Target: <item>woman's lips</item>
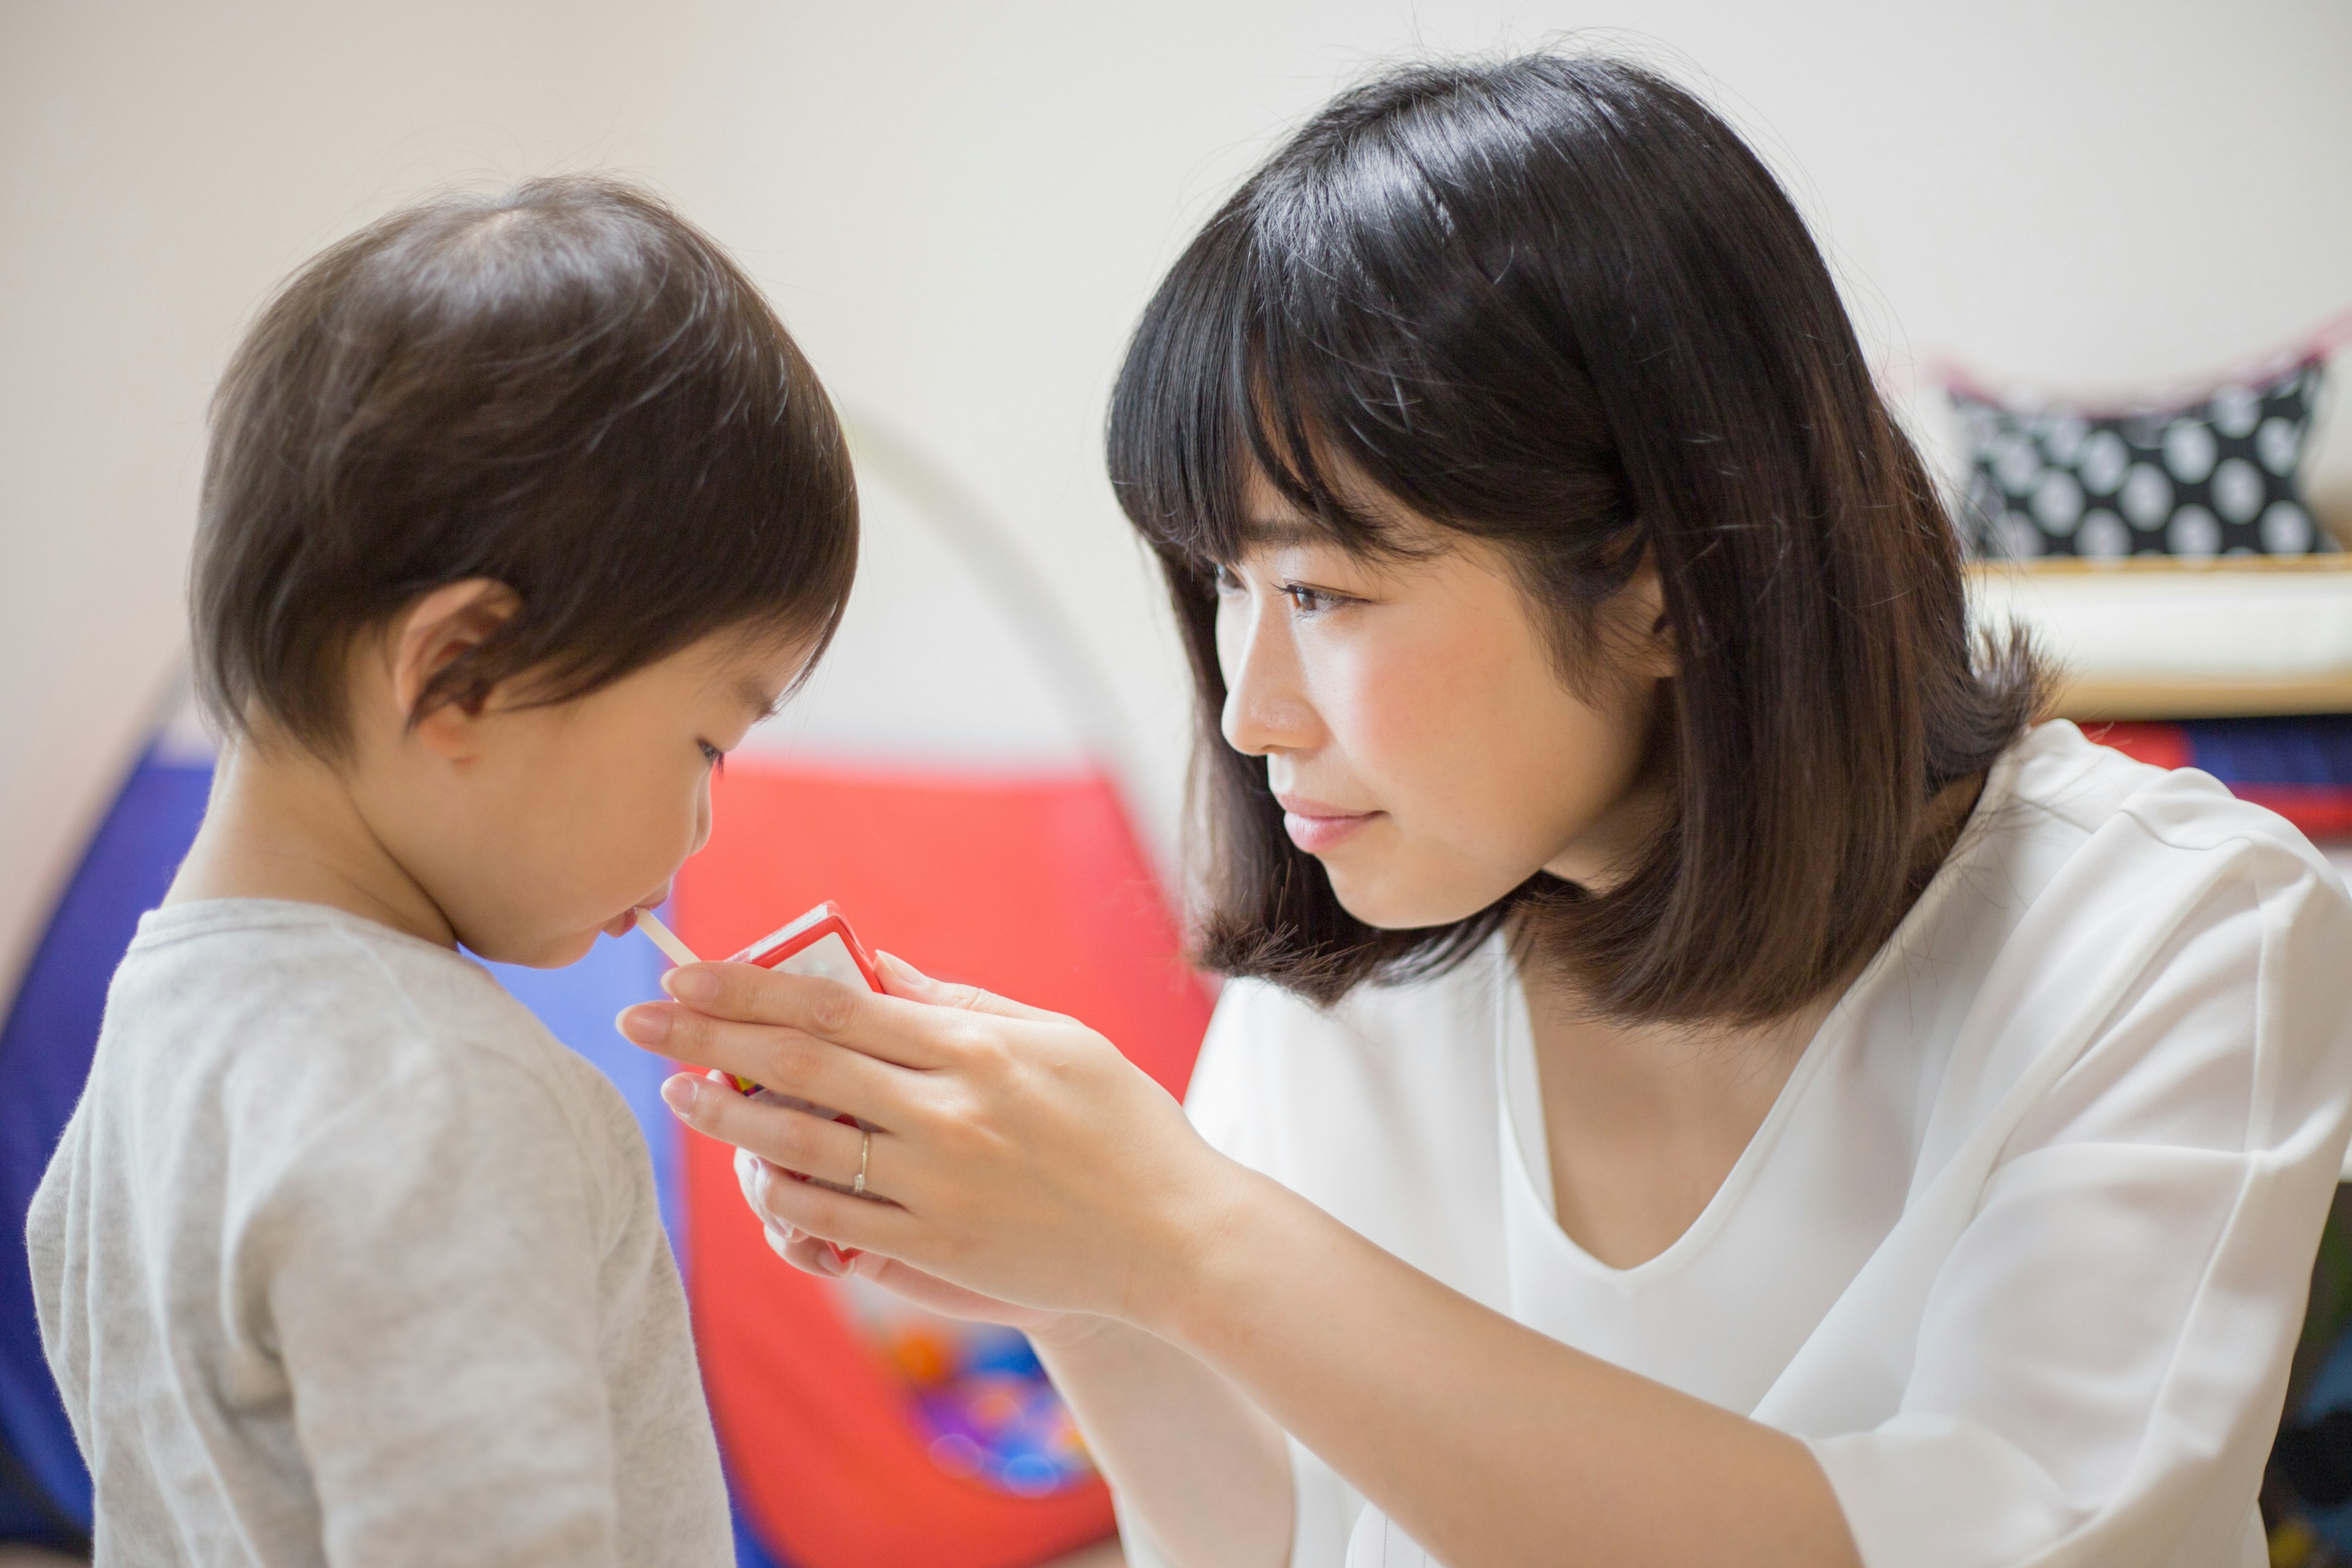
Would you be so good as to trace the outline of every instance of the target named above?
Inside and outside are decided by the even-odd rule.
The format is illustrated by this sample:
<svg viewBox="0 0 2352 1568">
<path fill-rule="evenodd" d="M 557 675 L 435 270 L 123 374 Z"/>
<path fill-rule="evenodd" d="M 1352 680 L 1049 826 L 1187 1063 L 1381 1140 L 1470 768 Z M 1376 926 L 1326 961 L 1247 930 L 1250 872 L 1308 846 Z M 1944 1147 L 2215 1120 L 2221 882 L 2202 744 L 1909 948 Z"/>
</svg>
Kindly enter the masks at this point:
<svg viewBox="0 0 2352 1568">
<path fill-rule="evenodd" d="M 1287 834 L 1297 847 L 1307 854 L 1320 854 L 1339 845 L 1380 815 L 1380 812 L 1347 812 L 1324 803 L 1302 799 L 1277 797 L 1285 811 L 1284 822 Z"/>
</svg>

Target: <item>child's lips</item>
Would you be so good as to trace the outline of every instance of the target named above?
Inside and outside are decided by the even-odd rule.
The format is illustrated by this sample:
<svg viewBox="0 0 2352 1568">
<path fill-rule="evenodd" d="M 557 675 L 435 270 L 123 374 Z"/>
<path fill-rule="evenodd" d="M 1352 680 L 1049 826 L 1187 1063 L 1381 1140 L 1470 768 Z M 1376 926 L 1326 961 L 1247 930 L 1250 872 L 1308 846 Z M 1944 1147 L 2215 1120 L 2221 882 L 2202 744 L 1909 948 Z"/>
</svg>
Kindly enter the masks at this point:
<svg viewBox="0 0 2352 1568">
<path fill-rule="evenodd" d="M 625 936 L 635 928 L 638 910 L 655 910 L 670 900 L 674 889 L 674 884 L 666 882 L 659 889 L 608 920 L 599 929 L 606 934 L 615 937 Z"/>
</svg>

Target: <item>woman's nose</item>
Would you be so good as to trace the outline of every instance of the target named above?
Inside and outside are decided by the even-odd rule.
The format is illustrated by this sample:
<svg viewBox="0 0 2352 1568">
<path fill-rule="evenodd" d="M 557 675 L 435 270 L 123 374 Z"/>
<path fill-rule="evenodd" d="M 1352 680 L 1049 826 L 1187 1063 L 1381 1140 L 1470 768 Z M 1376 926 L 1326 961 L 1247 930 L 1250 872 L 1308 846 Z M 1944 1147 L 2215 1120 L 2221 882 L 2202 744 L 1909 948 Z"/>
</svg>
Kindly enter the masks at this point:
<svg viewBox="0 0 2352 1568">
<path fill-rule="evenodd" d="M 1246 755 L 1262 755 L 1276 751 L 1304 749 L 1312 744 L 1316 727 L 1312 710 L 1304 698 L 1294 652 L 1281 628 L 1264 625 L 1257 614 L 1236 617 L 1242 624 L 1220 627 L 1220 653 L 1227 687 L 1219 726 L 1228 744 Z"/>
</svg>

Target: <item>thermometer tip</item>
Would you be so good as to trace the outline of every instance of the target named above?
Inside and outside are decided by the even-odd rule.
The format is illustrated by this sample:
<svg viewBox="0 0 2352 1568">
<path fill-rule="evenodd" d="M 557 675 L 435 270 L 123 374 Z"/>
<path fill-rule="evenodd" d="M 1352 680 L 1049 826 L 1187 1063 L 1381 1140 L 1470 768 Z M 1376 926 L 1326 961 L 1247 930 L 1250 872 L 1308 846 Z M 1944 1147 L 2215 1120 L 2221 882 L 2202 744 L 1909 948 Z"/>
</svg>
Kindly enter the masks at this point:
<svg viewBox="0 0 2352 1568">
<path fill-rule="evenodd" d="M 676 965 L 698 963 L 699 959 L 650 909 L 639 908 L 634 911 L 637 926 Z"/>
</svg>

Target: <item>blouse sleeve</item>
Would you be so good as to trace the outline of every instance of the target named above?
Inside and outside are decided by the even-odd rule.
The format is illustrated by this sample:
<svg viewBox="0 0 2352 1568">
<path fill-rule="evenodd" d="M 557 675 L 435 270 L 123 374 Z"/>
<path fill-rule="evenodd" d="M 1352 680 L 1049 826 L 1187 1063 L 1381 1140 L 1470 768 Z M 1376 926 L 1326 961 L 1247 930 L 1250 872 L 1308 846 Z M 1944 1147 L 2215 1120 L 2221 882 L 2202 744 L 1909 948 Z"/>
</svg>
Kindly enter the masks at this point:
<svg viewBox="0 0 2352 1568">
<path fill-rule="evenodd" d="M 1811 1439 L 1869 1568 L 2012 1568 L 2019 1564 L 2226 1564 L 2244 1560 L 2247 1520 L 2221 1503 L 2254 1497 L 2301 1322 L 2308 1269 L 2345 1152 L 2352 1079 L 2352 910 L 2335 878 L 2284 845 L 2242 842 L 2206 849 L 2217 864 L 2170 934 L 2115 987 L 2095 967 L 2097 932 L 2085 932 L 2081 992 L 2102 996 L 2087 1044 L 2018 1119 L 1927 1293 L 1898 1414 L 1871 1431 Z M 2062 1031 L 2084 1020 L 2062 1012 L 2011 1016 L 2006 1027 Z"/>
<path fill-rule="evenodd" d="M 1236 1162 L 1288 1184 L 1296 1178 L 1282 1155 L 1277 1120 L 1268 1110 L 1284 1098 L 1278 1067 L 1285 1039 L 1323 1024 L 1307 1005 L 1263 982 L 1242 980 L 1226 984 L 1202 1047 L 1185 1100 L 1188 1114 L 1206 1142 Z M 1313 1452 L 1286 1436 L 1293 1486 L 1294 1531 L 1291 1563 L 1297 1565 L 1338 1563 L 1344 1558 L 1349 1535 L 1364 1500 Z M 1133 1568 L 1164 1568 L 1164 1562 L 1150 1543 L 1128 1538 L 1128 1552 Z"/>
<path fill-rule="evenodd" d="M 1297 1004 L 1263 981 L 1235 980 L 1224 984 L 1196 1059 L 1184 1100 L 1187 1115 L 1202 1138 L 1220 1152 L 1252 1169 L 1282 1180 L 1270 1119 L 1265 1112 L 1276 1093 L 1272 1071 L 1281 1050 L 1277 1016 Z"/>
</svg>

